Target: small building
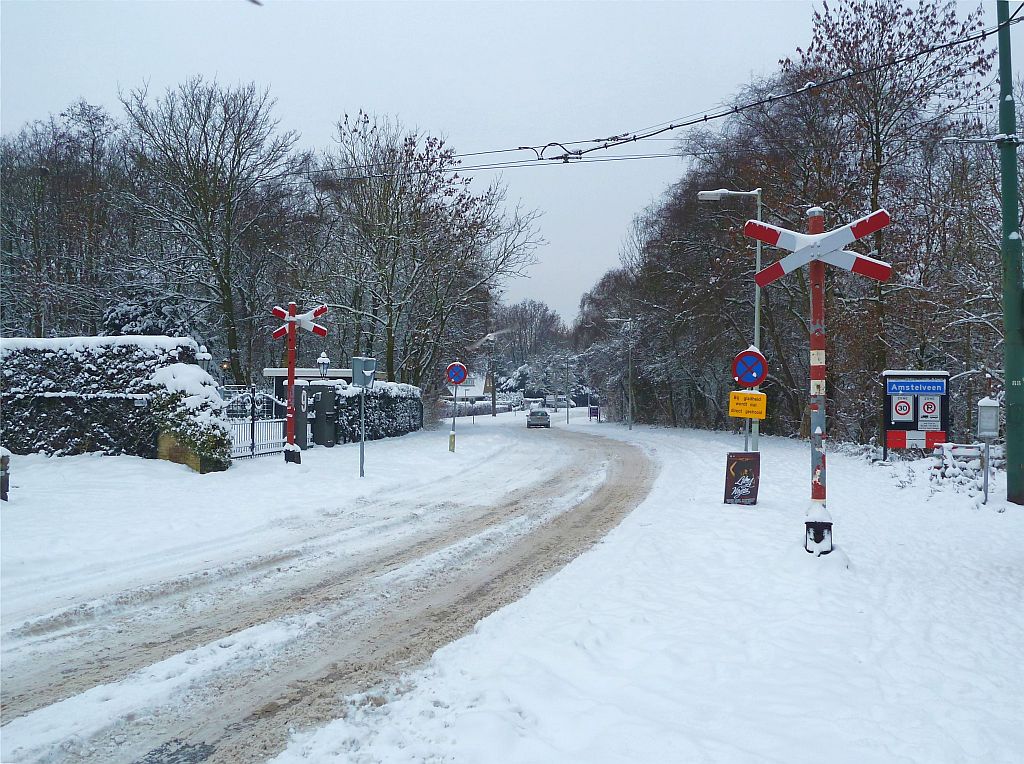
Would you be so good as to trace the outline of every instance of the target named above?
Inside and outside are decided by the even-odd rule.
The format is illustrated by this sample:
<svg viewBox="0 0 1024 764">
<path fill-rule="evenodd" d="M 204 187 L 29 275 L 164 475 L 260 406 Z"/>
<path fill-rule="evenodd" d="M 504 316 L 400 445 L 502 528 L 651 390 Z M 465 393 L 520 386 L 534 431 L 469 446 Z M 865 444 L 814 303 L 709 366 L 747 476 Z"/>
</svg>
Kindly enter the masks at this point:
<svg viewBox="0 0 1024 764">
<path fill-rule="evenodd" d="M 491 388 L 488 375 L 482 375 L 469 372 L 464 383 L 458 386 L 458 400 L 473 403 L 491 399 Z M 447 395 L 441 397 L 450 400 L 454 397 L 456 386 L 448 384 L 447 389 Z"/>
</svg>

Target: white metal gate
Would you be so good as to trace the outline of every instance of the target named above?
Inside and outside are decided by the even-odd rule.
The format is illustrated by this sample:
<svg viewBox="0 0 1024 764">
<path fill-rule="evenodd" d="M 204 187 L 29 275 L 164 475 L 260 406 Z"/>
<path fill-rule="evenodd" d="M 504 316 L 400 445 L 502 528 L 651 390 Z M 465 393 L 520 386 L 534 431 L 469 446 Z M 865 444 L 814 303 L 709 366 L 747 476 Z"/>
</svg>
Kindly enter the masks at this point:
<svg viewBox="0 0 1024 764">
<path fill-rule="evenodd" d="M 250 458 L 283 452 L 286 440 L 285 431 L 285 419 L 276 415 L 276 411 L 282 410 L 285 406 L 284 402 L 276 400 L 273 395 L 259 391 L 255 387 L 235 386 L 226 386 L 224 390 L 227 407 L 227 416 L 232 438 L 231 459 Z"/>
</svg>

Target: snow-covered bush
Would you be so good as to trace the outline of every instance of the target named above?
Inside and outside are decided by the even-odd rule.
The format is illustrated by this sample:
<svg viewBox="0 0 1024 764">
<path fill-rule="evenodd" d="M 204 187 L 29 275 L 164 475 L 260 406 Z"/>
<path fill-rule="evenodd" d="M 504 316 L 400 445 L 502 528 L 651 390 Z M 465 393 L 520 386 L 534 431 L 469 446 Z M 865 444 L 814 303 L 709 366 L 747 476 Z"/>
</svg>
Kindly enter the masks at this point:
<svg viewBox="0 0 1024 764">
<path fill-rule="evenodd" d="M 418 430 L 422 427 L 423 413 L 420 388 L 402 383 L 376 382 L 371 390 L 367 391 L 365 416 L 366 438 L 370 440 L 395 436 Z M 336 405 L 337 409 L 336 438 L 339 443 L 356 441 L 360 438 L 359 388 L 340 382 L 336 387 Z"/>
<path fill-rule="evenodd" d="M 978 444 L 970 446 L 948 443 L 944 443 L 936 447 L 933 453 L 934 462 L 929 470 L 929 479 L 935 489 L 949 487 L 956 491 L 975 495 L 983 490 L 984 469 L 980 455 L 984 445 Z M 1002 446 L 991 446 L 989 470 L 1005 466 L 1005 455 Z"/>
<path fill-rule="evenodd" d="M 175 363 L 159 369 L 148 380 L 154 390 L 150 399 L 150 408 L 160 431 L 172 434 L 180 444 L 195 453 L 207 466 L 209 470 L 226 469 L 230 466 L 231 434 L 225 418 L 225 404 L 212 377 L 194 364 Z"/>
<path fill-rule="evenodd" d="M 215 459 L 221 456 L 219 400 L 211 377 L 194 365 L 199 346 L 189 338 L 125 336 L 0 340 L 0 402 L 4 408 L 0 424 L 0 440 L 15 453 L 41 452 L 61 456 L 93 451 L 109 454 L 126 454 L 155 458 L 158 434 L 164 427 L 187 443 L 203 446 L 199 453 Z"/>
</svg>

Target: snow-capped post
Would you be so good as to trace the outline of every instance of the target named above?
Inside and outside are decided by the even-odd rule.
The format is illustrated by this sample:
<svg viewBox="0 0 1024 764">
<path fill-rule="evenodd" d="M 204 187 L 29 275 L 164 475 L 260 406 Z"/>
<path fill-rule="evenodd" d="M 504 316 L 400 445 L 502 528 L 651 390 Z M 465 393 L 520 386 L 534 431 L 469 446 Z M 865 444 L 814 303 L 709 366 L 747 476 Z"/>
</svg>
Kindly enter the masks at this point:
<svg viewBox="0 0 1024 764">
<path fill-rule="evenodd" d="M 753 416 L 744 417 L 744 452 L 749 450 L 749 436 L 752 422 L 766 417 L 765 404 L 766 396 L 758 390 L 760 384 L 766 379 L 768 372 L 768 364 L 765 358 L 755 346 L 751 346 L 746 350 L 741 352 L 735 356 L 731 366 L 733 379 L 740 385 L 747 388 L 753 388 L 753 392 L 744 394 L 748 405 L 752 401 L 756 401 L 758 410 Z M 732 412 L 736 393 L 730 392 L 730 416 L 738 416 Z M 755 446 L 754 451 L 758 450 Z"/>
<path fill-rule="evenodd" d="M 990 443 L 993 439 L 998 437 L 1000 428 L 1000 403 L 987 395 L 977 402 L 977 437 L 984 442 L 983 466 L 983 489 L 984 495 L 983 504 L 987 504 L 989 488 Z"/>
<path fill-rule="evenodd" d="M 328 312 L 327 306 L 323 305 L 301 314 L 297 314 L 297 304 L 289 301 L 287 310 L 275 305 L 271 311 L 273 315 L 286 323 L 272 332 L 272 337 L 276 339 L 287 337 L 287 357 L 288 371 L 286 401 L 286 443 L 284 449 L 285 461 L 289 463 L 301 463 L 300 449 L 295 443 L 295 413 L 294 400 L 296 349 L 296 330 L 300 327 L 321 337 L 327 337 L 327 328 L 312 321 Z"/>
<path fill-rule="evenodd" d="M 456 427 L 457 405 L 457 396 L 458 386 L 462 384 L 466 381 L 468 374 L 467 366 L 457 361 L 447 365 L 445 374 L 450 384 L 454 386 L 453 403 L 453 417 L 452 426 L 449 437 L 449 452 L 455 452 L 456 448 Z"/>
<path fill-rule="evenodd" d="M 374 383 L 376 368 L 376 359 L 368 357 L 352 357 L 352 383 L 360 388 L 360 467 L 359 476 L 364 478 L 365 423 L 365 393 L 368 388 L 372 389 Z"/>
<path fill-rule="evenodd" d="M 890 223 L 890 215 L 883 209 L 829 232 L 824 232 L 824 210 L 818 206 L 807 210 L 807 233 L 803 234 L 749 219 L 744 228 L 744 235 L 792 253 L 755 274 L 755 282 L 762 288 L 798 268 L 809 265 L 810 296 L 810 384 L 809 399 L 811 438 L 811 501 L 805 516 L 805 550 L 818 555 L 827 554 L 832 551 L 832 519 L 826 508 L 826 462 L 823 444 L 826 434 L 825 388 L 826 370 L 825 354 L 824 265 L 828 263 L 879 281 L 887 281 L 891 272 L 891 265 L 842 248 L 877 231 Z"/>
</svg>

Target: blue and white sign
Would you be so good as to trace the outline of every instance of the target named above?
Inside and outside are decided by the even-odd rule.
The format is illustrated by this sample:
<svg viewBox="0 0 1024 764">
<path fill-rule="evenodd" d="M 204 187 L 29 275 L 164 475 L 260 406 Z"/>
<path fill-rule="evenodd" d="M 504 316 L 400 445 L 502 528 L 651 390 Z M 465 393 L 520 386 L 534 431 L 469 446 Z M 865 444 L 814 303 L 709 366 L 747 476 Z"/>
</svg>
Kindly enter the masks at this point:
<svg viewBox="0 0 1024 764">
<path fill-rule="evenodd" d="M 946 379 L 908 379 L 888 378 L 886 382 L 886 395 L 946 395 Z"/>
</svg>

